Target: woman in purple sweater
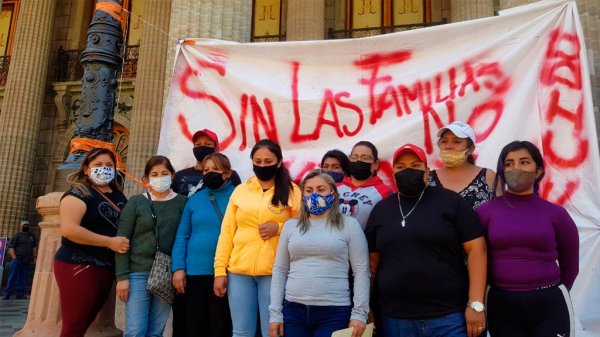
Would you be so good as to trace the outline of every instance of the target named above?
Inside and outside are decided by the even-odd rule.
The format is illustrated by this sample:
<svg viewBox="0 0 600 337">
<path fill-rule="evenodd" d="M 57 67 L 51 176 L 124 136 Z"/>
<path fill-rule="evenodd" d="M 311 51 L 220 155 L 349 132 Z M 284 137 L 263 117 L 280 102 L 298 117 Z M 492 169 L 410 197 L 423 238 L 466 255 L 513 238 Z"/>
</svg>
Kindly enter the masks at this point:
<svg viewBox="0 0 600 337">
<path fill-rule="evenodd" d="M 579 241 L 576 225 L 565 209 L 539 197 L 534 188 L 544 176 L 544 165 L 542 156 L 536 146 L 527 141 L 515 141 L 502 148 L 498 163 L 494 189 L 499 181 L 506 182 L 507 192 L 476 209 L 488 239 L 488 277 L 490 288 L 487 299 L 489 332 L 492 337 L 520 337 L 573 336 L 573 315 L 569 292 L 578 273 Z"/>
</svg>

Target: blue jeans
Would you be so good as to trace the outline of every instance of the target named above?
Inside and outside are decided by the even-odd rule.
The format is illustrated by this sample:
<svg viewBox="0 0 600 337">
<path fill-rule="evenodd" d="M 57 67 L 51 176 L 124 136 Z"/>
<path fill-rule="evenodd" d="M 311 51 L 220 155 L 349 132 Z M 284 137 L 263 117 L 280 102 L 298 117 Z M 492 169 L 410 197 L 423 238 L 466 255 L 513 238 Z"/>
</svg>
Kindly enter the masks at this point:
<svg viewBox="0 0 600 337">
<path fill-rule="evenodd" d="M 30 264 L 21 262 L 19 259 L 13 259 L 11 262 L 10 270 L 5 291 L 5 295 L 9 296 L 13 294 L 15 290 L 15 282 L 16 284 L 16 291 L 17 295 L 22 296 L 24 295 L 25 282 L 29 275 Z"/>
<path fill-rule="evenodd" d="M 466 337 L 466 323 L 463 311 L 431 319 L 398 319 L 383 315 L 383 319 L 384 333 L 386 337 Z"/>
<path fill-rule="evenodd" d="M 125 337 L 162 337 L 169 314 L 172 306 L 159 297 L 150 293 L 146 289 L 149 272 L 145 272 L 134 272 L 129 275 L 129 293 L 125 311 L 126 317 L 126 328 L 124 334 Z"/>
<path fill-rule="evenodd" d="M 293 302 L 284 301 L 283 308 L 284 332 L 286 337 L 330 337 L 334 331 L 347 328 L 349 324 L 351 313 L 351 306 L 318 306 L 306 305 Z"/>
<path fill-rule="evenodd" d="M 260 321 L 262 336 L 269 337 L 269 312 L 271 276 L 251 276 L 229 273 L 228 275 L 227 292 L 231 314 L 233 330 L 233 337 L 255 337 L 256 333 L 257 318 L 257 314 L 260 314 Z"/>
</svg>

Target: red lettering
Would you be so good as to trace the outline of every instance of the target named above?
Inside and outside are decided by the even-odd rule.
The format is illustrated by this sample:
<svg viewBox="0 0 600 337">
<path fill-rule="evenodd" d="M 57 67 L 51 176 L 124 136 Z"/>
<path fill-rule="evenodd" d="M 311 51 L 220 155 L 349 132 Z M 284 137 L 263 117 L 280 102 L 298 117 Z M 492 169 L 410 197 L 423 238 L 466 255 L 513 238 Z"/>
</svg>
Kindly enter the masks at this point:
<svg viewBox="0 0 600 337">
<path fill-rule="evenodd" d="M 249 98 L 247 94 L 243 94 L 241 98 L 241 107 L 240 124 L 242 136 L 242 142 L 239 148 L 241 152 L 246 148 L 247 144 L 246 133 L 246 120 L 248 116 L 248 104 L 249 102 L 252 112 L 252 124 L 254 139 L 257 143 L 262 137 L 260 136 L 259 127 L 263 129 L 267 138 L 279 143 L 276 123 L 273 108 L 270 99 L 266 98 L 263 101 L 267 115 L 266 119 L 261 106 L 258 104 L 256 96 L 252 95 Z"/>
<path fill-rule="evenodd" d="M 579 178 L 574 180 L 567 180 L 564 188 L 560 188 L 561 192 L 559 196 L 553 200 L 553 202 L 563 206 L 570 200 L 572 195 L 576 192 L 580 184 Z M 553 177 L 547 175 L 544 179 L 540 184 L 540 196 L 546 200 L 550 200 L 550 195 L 551 191 L 555 188 L 554 181 Z"/>
<path fill-rule="evenodd" d="M 231 133 L 220 142 L 220 146 L 221 150 L 225 150 L 232 142 L 236 135 L 236 129 L 232 114 L 227 105 L 218 97 L 208 94 L 201 90 L 196 90 L 189 87 L 188 84 L 190 78 L 195 78 L 198 76 L 198 72 L 193 70 L 189 66 L 183 73 L 179 81 L 180 88 L 183 94 L 193 99 L 208 100 L 217 105 L 225 115 L 229 122 L 231 129 Z M 216 70 L 223 77 L 225 73 L 225 70 L 223 66 L 218 64 L 210 64 L 202 61 L 197 64 L 202 67 L 207 67 Z"/>
<path fill-rule="evenodd" d="M 476 132 L 476 138 L 477 142 L 485 140 L 491 133 L 495 128 L 501 117 L 503 112 L 504 105 L 503 101 L 499 100 L 492 100 L 477 106 L 473 111 L 469 117 L 466 123 L 470 125 L 476 125 L 478 120 L 490 113 L 492 113 L 492 121 L 490 125 L 486 129 L 482 131 Z"/>
<path fill-rule="evenodd" d="M 337 105 L 343 108 L 349 109 L 355 111 L 358 116 L 358 122 L 356 128 L 351 132 L 345 124 L 343 127 L 344 133 L 348 136 L 352 137 L 358 133 L 362 127 L 364 120 L 363 114 L 361 108 L 354 104 L 342 101 L 342 98 L 349 98 L 351 93 L 345 92 L 341 92 L 336 94 L 334 98 Z"/>
<path fill-rule="evenodd" d="M 369 55 L 354 62 L 354 65 L 360 68 L 371 70 L 371 77 L 367 79 L 361 78 L 360 83 L 368 86 L 371 112 L 369 121 L 373 126 L 382 115 L 384 110 L 376 103 L 375 86 L 379 83 L 384 83 L 391 82 L 392 76 L 389 75 L 381 77 L 378 75 L 380 67 L 402 63 L 410 59 L 412 55 L 411 51 L 402 50 L 389 53 L 381 54 L 378 53 Z"/>
<path fill-rule="evenodd" d="M 562 107 L 559 102 L 560 97 L 560 93 L 558 89 L 554 89 L 551 93 L 550 98 L 550 102 L 547 113 L 546 120 L 548 123 L 552 123 L 557 116 L 563 117 L 565 119 L 573 123 L 576 132 L 581 132 L 583 128 L 583 121 L 584 117 L 583 112 L 583 96 L 580 100 L 580 103 L 577 108 L 575 113 L 572 112 Z"/>
<path fill-rule="evenodd" d="M 436 94 L 435 102 L 438 103 L 455 98 L 455 92 L 457 88 L 455 81 L 456 75 L 456 71 L 454 67 L 453 67 L 448 70 L 449 78 L 449 92 L 447 96 L 441 97 L 441 91 L 442 75 L 440 74 L 436 75 L 435 80 L 435 87 L 434 87 Z"/>
<path fill-rule="evenodd" d="M 324 94 L 324 98 L 318 115 L 315 128 L 312 134 L 309 135 L 309 139 L 314 140 L 318 139 L 320 134 L 321 128 L 325 125 L 329 125 L 333 127 L 336 133 L 339 138 L 343 137 L 343 133 L 339 125 L 339 119 L 337 113 L 334 96 L 331 90 L 327 89 Z M 325 114 L 328 107 L 331 111 L 332 115 L 332 120 L 325 119 Z"/>
<path fill-rule="evenodd" d="M 547 60 L 544 65 L 540 74 L 540 79 L 543 84 L 550 86 L 559 83 L 564 85 L 572 89 L 579 90 L 582 88 L 581 65 L 579 54 L 581 47 L 577 34 L 572 34 L 562 33 L 557 29 L 550 34 L 550 41 L 546 53 Z M 565 68 L 568 72 L 571 78 L 562 75 L 558 72 L 560 68 Z M 567 54 L 565 47 L 569 47 L 572 52 Z"/>
<path fill-rule="evenodd" d="M 465 80 L 461 85 L 458 95 L 462 97 L 465 93 L 467 86 L 471 85 L 473 88 L 474 92 L 478 92 L 480 88 L 478 84 L 474 75 L 474 72 L 472 68 L 469 63 L 465 62 L 463 66 L 465 74 Z"/>
<path fill-rule="evenodd" d="M 179 123 L 182 134 L 189 140 L 192 141 L 192 135 L 189 129 L 189 126 L 185 117 L 182 113 L 179 113 L 177 119 L 178 123 Z"/>
<path fill-rule="evenodd" d="M 554 134 L 552 130 L 547 130 L 543 136 L 542 141 L 543 145 L 544 153 L 551 163 L 559 167 L 564 168 L 574 168 L 579 166 L 587 159 L 589 147 L 589 143 L 587 139 L 573 138 L 578 142 L 575 146 L 576 150 L 575 154 L 571 158 L 567 158 L 563 157 L 556 152 L 553 147 L 553 142 Z"/>
</svg>

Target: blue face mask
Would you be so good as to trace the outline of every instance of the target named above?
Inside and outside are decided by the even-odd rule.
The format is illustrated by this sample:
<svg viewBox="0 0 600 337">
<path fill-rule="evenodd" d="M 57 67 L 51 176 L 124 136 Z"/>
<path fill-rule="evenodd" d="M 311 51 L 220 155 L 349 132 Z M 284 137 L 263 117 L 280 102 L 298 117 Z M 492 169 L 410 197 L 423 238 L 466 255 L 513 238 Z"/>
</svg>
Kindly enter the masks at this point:
<svg viewBox="0 0 600 337">
<path fill-rule="evenodd" d="M 332 171 L 324 171 L 324 173 L 325 173 L 332 177 L 335 182 L 338 183 L 343 181 L 345 175 L 343 173 Z"/>
<path fill-rule="evenodd" d="M 314 215 L 321 215 L 323 214 L 332 207 L 334 199 L 333 194 L 326 195 L 324 196 L 317 193 L 313 193 L 303 197 L 304 202 L 305 206 L 309 212 Z"/>
</svg>

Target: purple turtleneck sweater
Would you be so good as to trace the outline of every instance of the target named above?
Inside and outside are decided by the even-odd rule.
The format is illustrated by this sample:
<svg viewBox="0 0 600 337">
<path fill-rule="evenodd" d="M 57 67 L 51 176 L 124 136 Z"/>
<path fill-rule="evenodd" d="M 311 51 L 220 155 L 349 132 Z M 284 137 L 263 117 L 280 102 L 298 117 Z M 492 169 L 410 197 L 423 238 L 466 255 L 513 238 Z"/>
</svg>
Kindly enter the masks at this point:
<svg viewBox="0 0 600 337">
<path fill-rule="evenodd" d="M 488 243 L 488 275 L 489 283 L 501 289 L 512 291 L 530 291 L 562 282 L 570 291 L 579 270 L 579 238 L 575 223 L 564 208 L 542 199 L 536 193 L 523 196 L 507 193 L 484 204 L 477 209 L 481 222 L 486 232 Z"/>
</svg>

